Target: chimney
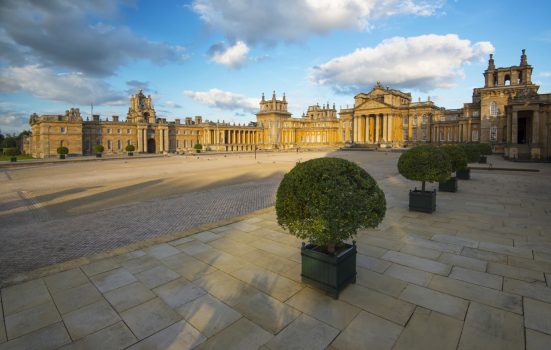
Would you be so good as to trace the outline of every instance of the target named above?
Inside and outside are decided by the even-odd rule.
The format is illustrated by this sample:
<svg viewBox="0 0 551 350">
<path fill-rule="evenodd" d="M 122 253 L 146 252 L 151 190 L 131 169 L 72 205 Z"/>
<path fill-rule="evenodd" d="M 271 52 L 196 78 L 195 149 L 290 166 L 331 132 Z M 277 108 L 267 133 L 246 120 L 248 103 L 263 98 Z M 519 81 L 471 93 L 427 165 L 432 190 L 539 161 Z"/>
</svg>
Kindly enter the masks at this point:
<svg viewBox="0 0 551 350">
<path fill-rule="evenodd" d="M 200 116 L 195 116 L 195 124 L 201 124 L 202 122 L 202 117 Z"/>
<path fill-rule="evenodd" d="M 190 117 L 186 117 L 185 120 L 185 124 L 188 125 L 192 125 L 192 118 Z"/>
<path fill-rule="evenodd" d="M 180 119 L 175 119 L 175 124 L 178 125 L 180 124 Z"/>
<path fill-rule="evenodd" d="M 93 115 L 93 121 L 95 122 L 99 122 L 100 120 L 100 115 Z"/>
<path fill-rule="evenodd" d="M 119 116 L 113 115 L 112 117 L 112 121 L 115 122 L 119 122 Z"/>
</svg>

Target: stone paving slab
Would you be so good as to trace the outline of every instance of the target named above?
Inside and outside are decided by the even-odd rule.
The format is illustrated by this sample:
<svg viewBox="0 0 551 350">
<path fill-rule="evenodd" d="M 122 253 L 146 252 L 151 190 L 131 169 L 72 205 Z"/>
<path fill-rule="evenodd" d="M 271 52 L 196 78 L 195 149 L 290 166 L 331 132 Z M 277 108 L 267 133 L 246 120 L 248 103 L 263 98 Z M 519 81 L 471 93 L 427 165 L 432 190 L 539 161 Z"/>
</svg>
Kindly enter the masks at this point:
<svg viewBox="0 0 551 350">
<path fill-rule="evenodd" d="M 551 237 L 548 232 L 551 198 L 550 171 L 542 163 L 542 173 L 528 175 L 473 172 L 473 180 L 462 182 L 460 191 L 453 194 L 439 193 L 437 211 L 432 214 L 409 212 L 407 208 L 407 191 L 415 185 L 396 174 L 395 158 L 382 158 L 375 171 L 376 177 L 387 196 L 387 215 L 379 228 L 360 231 L 358 237 L 357 282 L 343 290 L 338 301 L 300 282 L 300 241 L 286 234 L 277 224 L 273 208 L 195 231 L 89 258 L 30 274 L 28 281 L 8 286 L 0 291 L 0 349 L 54 349 L 109 348 L 107 344 L 134 349 L 258 349 L 300 348 L 355 349 L 362 348 L 395 349 L 547 349 L 551 336 L 551 263 L 548 259 L 551 249 Z M 358 162 L 369 169 L 372 165 Z"/>
</svg>

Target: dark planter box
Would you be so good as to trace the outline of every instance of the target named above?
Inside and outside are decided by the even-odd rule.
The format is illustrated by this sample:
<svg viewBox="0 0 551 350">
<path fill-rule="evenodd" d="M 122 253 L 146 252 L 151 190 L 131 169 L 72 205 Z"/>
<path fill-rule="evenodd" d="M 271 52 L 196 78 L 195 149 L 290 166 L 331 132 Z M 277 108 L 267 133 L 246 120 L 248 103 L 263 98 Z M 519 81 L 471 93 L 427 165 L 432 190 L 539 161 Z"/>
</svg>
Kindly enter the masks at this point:
<svg viewBox="0 0 551 350">
<path fill-rule="evenodd" d="M 64 154 L 59 154 L 59 159 L 66 159 L 66 155 Z"/>
<path fill-rule="evenodd" d="M 486 164 L 487 162 L 487 157 L 485 155 L 481 155 L 480 154 L 478 163 L 481 164 Z"/>
<path fill-rule="evenodd" d="M 468 168 L 464 169 L 456 171 L 456 176 L 458 179 L 465 180 L 469 180 L 470 178 L 470 170 L 471 169 Z"/>
<path fill-rule="evenodd" d="M 446 192 L 457 192 L 458 188 L 458 182 L 456 177 L 451 177 L 450 179 L 444 182 L 439 182 L 439 191 Z"/>
<path fill-rule="evenodd" d="M 423 191 L 415 189 L 416 190 L 410 190 L 409 195 L 409 211 L 416 211 L 430 213 L 434 212 L 436 208 L 436 191 Z"/>
<path fill-rule="evenodd" d="M 317 246 L 310 244 L 303 244 L 301 249 L 302 271 L 302 282 L 312 285 L 327 292 L 337 299 L 341 290 L 350 283 L 356 283 L 356 246 L 354 241 L 353 245 L 345 244 L 345 248 L 341 249 L 336 255 L 329 255 L 323 252 L 317 250 Z"/>
<path fill-rule="evenodd" d="M 96 153 L 96 157 L 99 158 L 103 157 L 102 156 L 102 154 L 100 153 Z"/>
<path fill-rule="evenodd" d="M 128 152 L 128 156 L 133 156 L 133 152 Z"/>
<path fill-rule="evenodd" d="M 17 157 L 10 157 L 10 161 L 12 162 L 16 162 L 17 161 Z"/>
</svg>

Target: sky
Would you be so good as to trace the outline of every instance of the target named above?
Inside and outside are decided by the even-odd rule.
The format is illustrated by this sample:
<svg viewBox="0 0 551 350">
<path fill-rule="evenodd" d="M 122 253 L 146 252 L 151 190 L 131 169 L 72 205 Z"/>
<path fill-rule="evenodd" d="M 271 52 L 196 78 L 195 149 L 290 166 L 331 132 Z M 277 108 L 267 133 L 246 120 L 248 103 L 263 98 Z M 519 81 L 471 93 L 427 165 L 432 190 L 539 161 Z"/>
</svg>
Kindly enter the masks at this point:
<svg viewBox="0 0 551 350">
<path fill-rule="evenodd" d="M 134 0 L 0 0 L 0 131 L 5 134 L 29 129 L 29 114 L 62 114 L 69 108 L 80 108 L 83 118 L 89 117 L 92 111 L 104 118 L 117 115 L 124 119 L 128 110 L 130 96 L 140 89 L 152 96 L 157 115 L 168 120 L 199 115 L 205 120 L 244 123 L 254 120 L 262 92 L 269 99 L 274 90 L 279 98 L 285 93 L 293 117 L 300 117 L 309 105 L 330 103 L 338 108 L 352 106 L 354 94 L 369 91 L 378 80 L 385 86 L 411 93 L 414 100 L 431 98 L 440 107 L 459 108 L 471 100 L 473 88 L 483 86 L 483 72 L 486 68 L 489 54 L 493 53 L 497 67 L 519 65 L 522 48 L 526 50 L 529 62 L 534 68 L 532 81 L 540 86 L 540 93 L 551 93 L 551 1 L 467 0 L 222 0 L 155 1 Z"/>
</svg>

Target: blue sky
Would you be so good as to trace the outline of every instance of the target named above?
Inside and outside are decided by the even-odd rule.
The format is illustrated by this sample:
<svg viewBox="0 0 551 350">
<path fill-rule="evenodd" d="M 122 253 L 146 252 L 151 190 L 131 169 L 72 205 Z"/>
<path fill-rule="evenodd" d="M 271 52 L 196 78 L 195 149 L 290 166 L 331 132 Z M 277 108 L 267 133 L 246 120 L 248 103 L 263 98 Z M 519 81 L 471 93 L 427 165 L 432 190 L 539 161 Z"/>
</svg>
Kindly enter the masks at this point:
<svg viewBox="0 0 551 350">
<path fill-rule="evenodd" d="M 355 93 L 368 91 L 377 82 L 412 93 L 414 99 L 431 97 L 439 106 L 457 109 L 470 100 L 473 87 L 481 87 L 489 53 L 494 53 L 497 66 L 518 65 L 522 48 L 527 49 L 528 61 L 534 68 L 533 81 L 540 85 L 540 92 L 551 92 L 551 26 L 549 22 L 551 1 L 524 1 L 521 8 L 514 1 L 414 0 L 293 0 L 266 1 L 258 0 L 121 1 L 109 0 L 5 0 L 0 3 L 0 128 L 5 133 L 28 129 L 29 114 L 63 113 L 68 108 L 79 107 L 84 117 L 90 116 L 90 103 L 101 116 L 126 115 L 129 95 L 141 88 L 153 97 L 158 115 L 170 119 L 199 115 L 206 119 L 244 123 L 253 120 L 262 92 L 269 98 L 275 89 L 279 97 L 285 91 L 291 112 L 297 117 L 311 104 L 328 102 L 344 107 L 352 104 Z"/>
</svg>

